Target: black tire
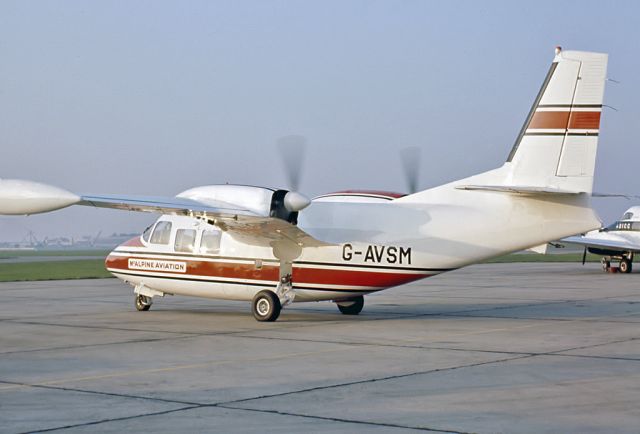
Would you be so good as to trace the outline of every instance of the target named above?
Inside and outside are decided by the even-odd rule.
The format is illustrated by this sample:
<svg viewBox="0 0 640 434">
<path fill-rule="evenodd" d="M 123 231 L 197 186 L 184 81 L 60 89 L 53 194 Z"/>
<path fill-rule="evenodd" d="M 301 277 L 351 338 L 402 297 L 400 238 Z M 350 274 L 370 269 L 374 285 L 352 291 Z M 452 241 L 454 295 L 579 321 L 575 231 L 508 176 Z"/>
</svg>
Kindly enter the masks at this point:
<svg viewBox="0 0 640 434">
<path fill-rule="evenodd" d="M 279 298 L 273 291 L 267 290 L 263 290 L 254 297 L 252 301 L 252 312 L 256 320 L 262 322 L 272 322 L 277 320 L 281 311 L 281 304 Z"/>
<path fill-rule="evenodd" d="M 140 294 L 136 294 L 135 297 L 135 306 L 138 311 L 148 311 L 150 308 L 152 303 L 150 297 L 145 296 Z"/>
<path fill-rule="evenodd" d="M 364 296 L 359 296 L 354 298 L 337 303 L 338 308 L 341 313 L 347 315 L 358 315 L 362 311 L 364 304 Z"/>
<path fill-rule="evenodd" d="M 631 273 L 632 269 L 632 263 L 629 259 L 625 258 L 624 258 L 620 261 L 619 265 L 619 269 L 621 273 Z"/>
</svg>

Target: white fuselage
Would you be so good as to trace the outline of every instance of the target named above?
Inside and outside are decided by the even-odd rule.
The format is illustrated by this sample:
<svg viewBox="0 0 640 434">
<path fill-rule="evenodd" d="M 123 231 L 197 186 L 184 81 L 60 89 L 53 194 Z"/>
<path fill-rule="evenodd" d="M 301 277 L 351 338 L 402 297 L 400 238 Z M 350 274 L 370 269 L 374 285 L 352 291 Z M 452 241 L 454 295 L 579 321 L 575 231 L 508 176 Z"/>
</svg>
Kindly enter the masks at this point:
<svg viewBox="0 0 640 434">
<path fill-rule="evenodd" d="M 419 204 L 388 196 L 333 194 L 316 199 L 300 217 L 298 226 L 307 233 L 330 244 L 322 246 L 302 248 L 300 255 L 291 262 L 295 301 L 339 300 L 377 291 L 441 273 L 487 258 L 514 251 L 600 225 L 590 209 L 584 206 L 584 198 L 577 196 L 575 204 L 493 192 L 475 192 L 456 190 L 451 185 L 448 197 L 459 196 L 460 204 L 438 205 L 436 193 L 433 204 L 422 200 Z M 171 233 L 160 243 L 154 242 L 154 235 L 137 237 L 115 249 L 106 260 L 107 269 L 119 278 L 135 285 L 143 285 L 161 293 L 250 301 L 260 290 L 275 289 L 278 284 L 280 262 L 270 247 L 250 245 L 200 219 L 165 215 L 157 221 L 171 223 Z M 203 240 L 204 231 L 217 231 L 219 238 L 217 250 L 206 250 Z M 189 246 L 180 245 L 177 235 L 180 230 L 194 231 Z M 555 219 L 554 225 L 545 225 L 543 214 Z"/>
</svg>

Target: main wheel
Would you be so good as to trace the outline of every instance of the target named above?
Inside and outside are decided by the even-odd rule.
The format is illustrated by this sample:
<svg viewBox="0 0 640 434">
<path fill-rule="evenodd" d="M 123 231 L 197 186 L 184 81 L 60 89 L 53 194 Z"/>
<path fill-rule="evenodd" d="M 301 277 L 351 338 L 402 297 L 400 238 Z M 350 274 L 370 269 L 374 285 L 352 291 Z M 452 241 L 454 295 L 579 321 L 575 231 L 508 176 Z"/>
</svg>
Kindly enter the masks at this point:
<svg viewBox="0 0 640 434">
<path fill-rule="evenodd" d="M 602 268 L 604 272 L 609 272 L 610 266 L 610 262 L 604 258 L 602 258 L 601 261 Z"/>
<path fill-rule="evenodd" d="M 629 259 L 625 258 L 624 258 L 620 261 L 619 265 L 619 269 L 621 273 L 631 273 L 632 269 L 632 263 Z"/>
<path fill-rule="evenodd" d="M 152 299 L 149 297 L 140 294 L 136 294 L 135 297 L 135 305 L 137 310 L 140 311 L 148 311 L 150 308 L 152 303 Z"/>
<path fill-rule="evenodd" d="M 336 303 L 341 313 L 347 315 L 358 315 L 362 311 L 364 304 L 364 296 L 358 296 L 349 300 L 338 302 Z"/>
<path fill-rule="evenodd" d="M 254 297 L 252 301 L 252 312 L 256 320 L 263 322 L 273 322 L 278 318 L 281 310 L 281 304 L 279 298 L 273 291 L 267 290 L 263 290 Z"/>
</svg>

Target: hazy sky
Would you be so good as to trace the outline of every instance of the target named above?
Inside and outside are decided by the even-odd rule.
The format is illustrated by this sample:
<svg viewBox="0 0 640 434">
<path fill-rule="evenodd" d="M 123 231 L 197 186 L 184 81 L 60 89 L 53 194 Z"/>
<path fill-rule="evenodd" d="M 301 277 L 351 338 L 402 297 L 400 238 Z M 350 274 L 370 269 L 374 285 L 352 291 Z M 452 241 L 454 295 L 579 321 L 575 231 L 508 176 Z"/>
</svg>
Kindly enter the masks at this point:
<svg viewBox="0 0 640 434">
<path fill-rule="evenodd" d="M 638 2 L 569 1 L 505 2 L 453 1 L 91 1 L 0 1 L 0 177 L 31 179 L 60 186 L 78 193 L 113 193 L 173 195 L 191 186 L 228 182 L 283 187 L 286 181 L 274 143 L 279 136 L 301 134 L 310 142 L 300 190 L 310 195 L 347 188 L 405 189 L 398 150 L 415 145 L 422 149 L 421 188 L 425 188 L 502 165 L 553 58 L 553 46 L 610 53 L 609 77 L 621 82 L 608 84 L 604 102 L 618 110 L 605 110 L 601 129 L 595 190 L 640 194 L 638 126 L 640 119 L 640 7 Z M 155 216 L 77 207 L 41 216 L 0 218 L 0 240 L 21 240 L 30 229 L 39 236 L 92 234 L 142 230 Z M 598 199 L 593 204 L 605 221 L 617 218 L 628 207 L 640 200 Z"/>
</svg>

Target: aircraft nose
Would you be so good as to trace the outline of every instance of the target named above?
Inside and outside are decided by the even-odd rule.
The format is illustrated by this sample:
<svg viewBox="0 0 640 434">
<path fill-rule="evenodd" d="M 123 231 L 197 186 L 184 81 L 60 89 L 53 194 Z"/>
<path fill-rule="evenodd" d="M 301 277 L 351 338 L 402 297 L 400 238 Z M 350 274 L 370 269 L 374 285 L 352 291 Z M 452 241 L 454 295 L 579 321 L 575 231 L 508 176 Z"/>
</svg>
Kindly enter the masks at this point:
<svg viewBox="0 0 640 434">
<path fill-rule="evenodd" d="M 116 258 L 115 254 L 116 250 L 117 250 L 123 246 L 121 245 L 120 245 L 110 252 L 109 253 L 105 259 L 105 268 L 109 269 L 114 267 Z"/>
</svg>

